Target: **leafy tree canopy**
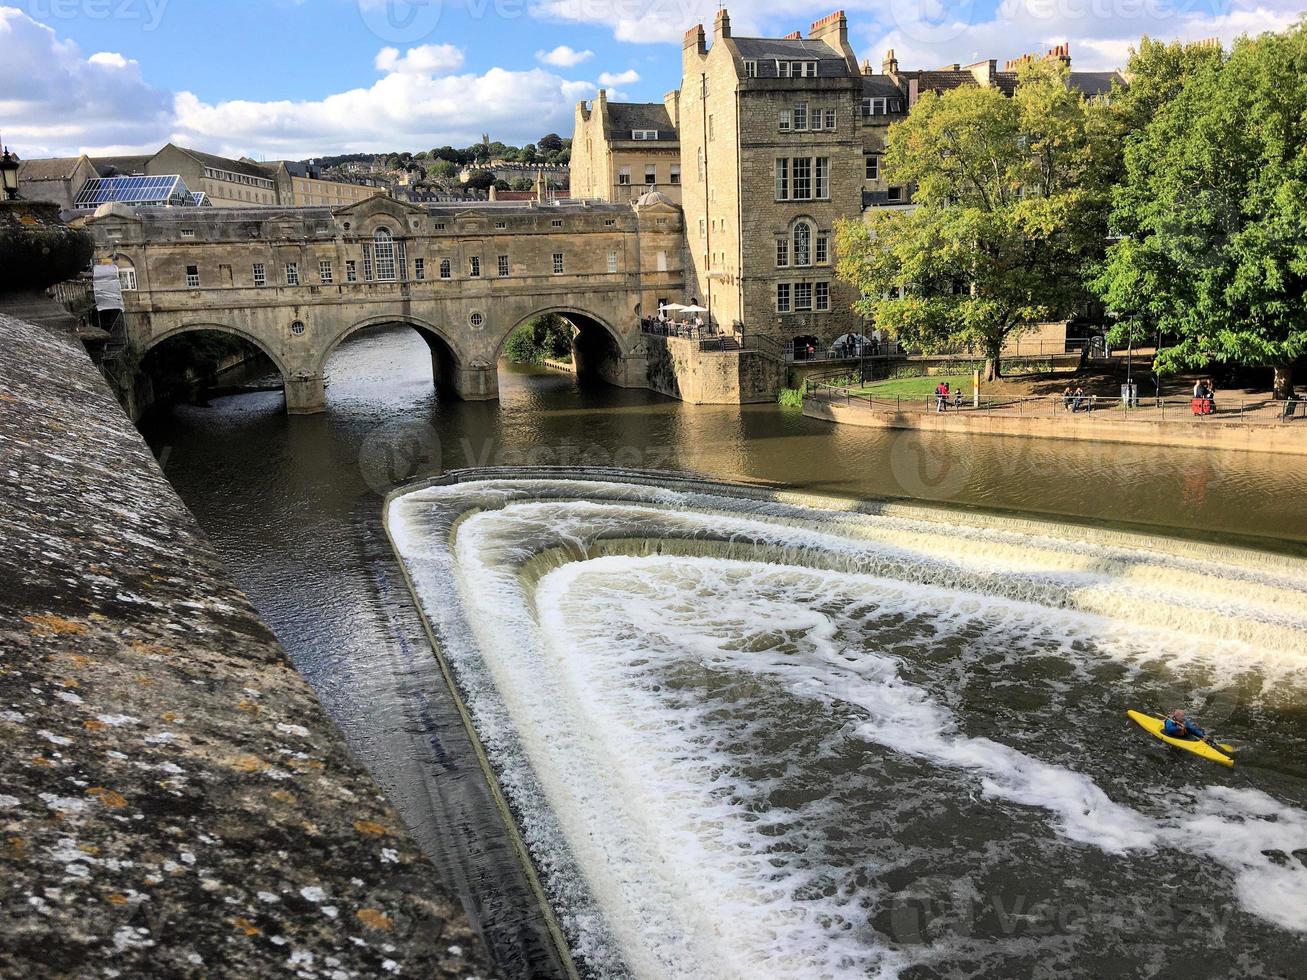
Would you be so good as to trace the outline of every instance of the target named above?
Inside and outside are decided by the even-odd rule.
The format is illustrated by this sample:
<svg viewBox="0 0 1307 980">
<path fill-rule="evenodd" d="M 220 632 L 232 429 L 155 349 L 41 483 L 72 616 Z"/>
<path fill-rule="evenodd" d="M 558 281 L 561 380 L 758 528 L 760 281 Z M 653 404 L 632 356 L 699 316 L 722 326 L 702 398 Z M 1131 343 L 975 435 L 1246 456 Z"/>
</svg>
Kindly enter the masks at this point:
<svg viewBox="0 0 1307 980">
<path fill-rule="evenodd" d="M 916 186 L 914 210 L 872 209 L 865 222 L 844 220 L 837 231 L 840 277 L 858 287 L 864 297 L 855 308 L 903 341 L 930 351 L 970 346 L 986 354 L 988 378 L 996 376 L 1003 343 L 1039 322 L 1070 315 L 1087 294 L 1082 285 L 1086 265 L 1102 250 L 1104 195 L 1094 176 L 1100 168 L 1084 97 L 1066 84 L 1066 69 L 1054 61 L 1025 64 L 1012 98 L 991 87 L 966 87 L 922 97 L 906 120 L 890 128 L 884 162 L 889 181 Z"/>
<path fill-rule="evenodd" d="M 1123 180 L 1112 196 L 1111 227 L 1118 238 L 1093 284 L 1110 310 L 1122 319 L 1116 334 L 1135 337 L 1159 331 L 1179 341 L 1160 352 L 1157 365 L 1166 371 L 1218 362 L 1275 367 L 1277 395 L 1292 393 L 1292 364 L 1307 351 L 1307 99 L 1307 22 L 1288 31 L 1237 41 L 1228 58 L 1206 55 L 1192 65 L 1170 101 L 1160 101 L 1147 125 L 1125 143 Z"/>
</svg>

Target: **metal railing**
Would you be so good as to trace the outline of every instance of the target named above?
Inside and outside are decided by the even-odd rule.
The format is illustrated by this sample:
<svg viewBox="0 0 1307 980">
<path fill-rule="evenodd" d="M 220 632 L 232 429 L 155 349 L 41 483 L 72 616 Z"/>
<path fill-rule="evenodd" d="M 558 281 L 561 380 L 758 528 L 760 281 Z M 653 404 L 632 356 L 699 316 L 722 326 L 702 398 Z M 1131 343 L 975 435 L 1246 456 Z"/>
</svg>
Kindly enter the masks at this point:
<svg viewBox="0 0 1307 980">
<path fill-rule="evenodd" d="M 1262 424 L 1288 423 L 1300 419 L 1307 420 L 1307 397 L 1285 401 L 1264 397 L 1232 396 L 1209 399 L 1186 397 L 1152 398 L 1128 402 L 1124 398 L 1098 395 L 1071 396 L 1059 395 L 1003 398 L 963 396 L 960 405 L 954 392 L 942 401 L 937 395 L 881 396 L 849 384 L 809 378 L 804 398 L 819 403 L 857 407 L 870 411 L 903 414 L 959 414 L 1013 417 L 1085 419 L 1108 424 L 1127 421 L 1190 421 L 1198 424 L 1210 420 L 1237 421 Z"/>
</svg>

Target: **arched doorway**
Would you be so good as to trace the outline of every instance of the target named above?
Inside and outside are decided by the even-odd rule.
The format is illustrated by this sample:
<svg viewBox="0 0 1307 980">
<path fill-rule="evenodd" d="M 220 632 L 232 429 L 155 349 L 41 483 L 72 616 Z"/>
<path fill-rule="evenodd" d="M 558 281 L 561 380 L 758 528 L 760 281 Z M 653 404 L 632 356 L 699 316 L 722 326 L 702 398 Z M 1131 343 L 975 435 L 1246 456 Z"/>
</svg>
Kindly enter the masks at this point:
<svg viewBox="0 0 1307 980">
<path fill-rule="evenodd" d="M 218 395 L 243 391 L 284 389 L 287 375 L 285 365 L 261 341 L 242 331 L 223 324 L 193 324 L 169 331 L 149 341 L 135 366 L 134 377 L 128 380 L 132 414 L 138 415 L 157 407 L 184 402 L 199 402 Z"/>
</svg>

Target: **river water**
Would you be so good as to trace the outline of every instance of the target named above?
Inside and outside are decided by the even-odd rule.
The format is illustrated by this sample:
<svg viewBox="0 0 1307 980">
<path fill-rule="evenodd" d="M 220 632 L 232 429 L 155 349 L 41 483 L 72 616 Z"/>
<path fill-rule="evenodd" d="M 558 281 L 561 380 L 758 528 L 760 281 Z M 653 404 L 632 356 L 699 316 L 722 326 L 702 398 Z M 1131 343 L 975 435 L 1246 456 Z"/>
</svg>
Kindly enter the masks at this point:
<svg viewBox="0 0 1307 980">
<path fill-rule="evenodd" d="M 771 407 L 689 407 L 646 392 L 584 387 L 564 376 L 503 369 L 500 404 L 441 403 L 433 395 L 427 345 L 405 328 L 364 336 L 336 353 L 326 415 L 287 419 L 279 395 L 249 395 L 173 410 L 147 432 L 179 491 L 323 701 L 481 920 L 508 973 L 548 972 L 542 927 L 511 907 L 530 884 L 495 877 L 512 855 L 495 854 L 474 767 L 459 764 L 458 729 L 381 531 L 381 489 L 448 469 L 500 465 L 608 466 L 697 472 L 721 481 L 779 484 L 792 493 L 948 503 L 949 509 L 901 504 L 849 515 L 820 500 L 741 501 L 728 490 L 546 483 L 431 491 L 397 521 L 397 534 L 579 966 L 596 976 L 994 976 L 1180 971 L 1197 976 L 1294 975 L 1307 951 L 1307 762 L 1306 470 L 1293 458 L 1120 446 L 914 435 L 835 427 Z M 1247 751 L 1233 772 L 1170 754 L 1124 723 L 1125 707 L 1158 708 L 1185 703 Z"/>
</svg>

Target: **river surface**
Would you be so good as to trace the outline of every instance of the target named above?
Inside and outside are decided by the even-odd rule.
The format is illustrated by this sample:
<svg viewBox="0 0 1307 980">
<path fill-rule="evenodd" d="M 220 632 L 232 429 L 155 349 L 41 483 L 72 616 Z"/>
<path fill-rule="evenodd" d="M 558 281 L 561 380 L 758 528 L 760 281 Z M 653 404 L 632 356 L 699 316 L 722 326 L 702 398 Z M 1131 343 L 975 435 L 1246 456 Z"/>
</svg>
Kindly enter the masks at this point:
<svg viewBox="0 0 1307 980">
<path fill-rule="evenodd" d="M 459 533 L 457 573 L 423 591 L 429 620 L 458 607 L 483 628 L 457 667 L 542 877 L 579 964 L 593 974 L 797 976 L 994 976 L 1179 971 L 1193 976 L 1292 975 L 1302 964 L 1307 849 L 1307 686 L 1303 685 L 1307 469 L 1294 457 L 839 428 L 769 406 L 694 408 L 647 392 L 583 386 L 566 376 L 503 368 L 499 404 L 446 403 L 433 396 L 429 348 L 405 327 L 361 336 L 333 357 L 327 414 L 288 419 L 278 394 L 245 395 L 173 410 L 147 428 L 167 473 L 271 627 L 427 846 L 485 830 L 470 803 L 451 828 L 424 795 L 440 793 L 453 726 L 381 532 L 381 491 L 446 469 L 531 465 L 676 470 L 852 500 L 904 499 L 950 506 L 840 517 L 815 504 L 765 516 L 720 498 L 646 499 L 628 488 L 606 503 L 569 486 L 543 512 L 498 505 Z M 1233 772 L 1170 756 L 1121 723 L 1125 707 L 1170 707 L 1173 700 L 1196 708 L 1250 753 Z M 700 537 L 704 547 L 665 554 L 643 545 L 598 556 L 585 548 L 634 524 L 633 542 Z M 518 564 L 555 546 L 565 528 L 586 559 L 524 573 Z M 511 972 L 530 975 L 539 942 L 490 937 Z M 441 544 L 430 512 L 404 531 L 420 555 Z M 511 915 L 493 902 L 472 902 L 492 933 Z M 498 883 L 466 870 L 450 876 L 475 893 Z M 999 514 L 1057 516 L 1053 524 L 1006 524 Z M 523 676 L 514 648 L 552 668 Z M 713 549 L 729 520 L 740 547 Z M 479 670 L 498 679 L 477 697 Z"/>
</svg>

